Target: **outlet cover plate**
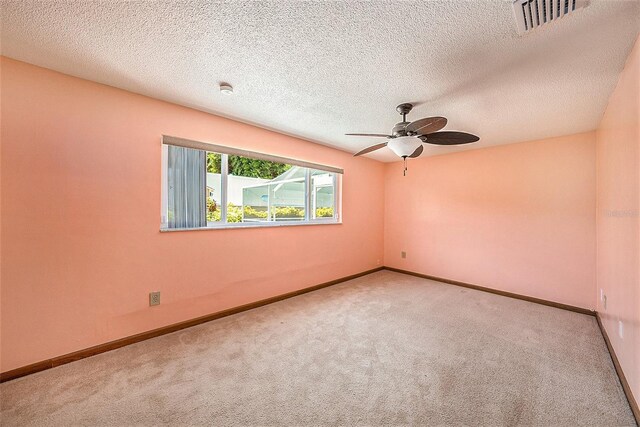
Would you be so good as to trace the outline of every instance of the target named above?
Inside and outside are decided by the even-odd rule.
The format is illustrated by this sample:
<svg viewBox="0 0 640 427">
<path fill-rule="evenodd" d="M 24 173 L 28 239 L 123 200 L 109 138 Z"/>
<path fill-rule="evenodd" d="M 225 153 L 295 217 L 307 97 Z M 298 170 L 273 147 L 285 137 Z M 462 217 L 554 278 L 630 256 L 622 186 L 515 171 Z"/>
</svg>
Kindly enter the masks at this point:
<svg viewBox="0 0 640 427">
<path fill-rule="evenodd" d="M 152 306 L 159 305 L 160 303 L 160 291 L 156 291 L 158 292 L 150 292 L 149 295 L 149 305 Z"/>
<path fill-rule="evenodd" d="M 624 339 L 624 325 L 622 321 L 620 319 L 618 322 L 618 334 L 621 339 Z"/>
</svg>

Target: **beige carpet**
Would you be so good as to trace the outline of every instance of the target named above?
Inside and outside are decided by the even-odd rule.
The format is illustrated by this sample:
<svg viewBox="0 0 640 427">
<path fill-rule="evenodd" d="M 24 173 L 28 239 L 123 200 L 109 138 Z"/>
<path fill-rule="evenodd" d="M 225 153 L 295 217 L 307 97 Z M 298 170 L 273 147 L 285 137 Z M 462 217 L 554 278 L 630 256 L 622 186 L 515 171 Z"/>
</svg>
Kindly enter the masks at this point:
<svg viewBox="0 0 640 427">
<path fill-rule="evenodd" d="M 629 426 L 635 424 L 594 317 L 386 271 L 382 271 L 342 284 L 5 383 L 0 386 L 2 426 L 51 425 L 207 425 L 211 426 L 350 425 L 471 425 L 494 426 L 536 425 L 541 426 Z"/>
</svg>

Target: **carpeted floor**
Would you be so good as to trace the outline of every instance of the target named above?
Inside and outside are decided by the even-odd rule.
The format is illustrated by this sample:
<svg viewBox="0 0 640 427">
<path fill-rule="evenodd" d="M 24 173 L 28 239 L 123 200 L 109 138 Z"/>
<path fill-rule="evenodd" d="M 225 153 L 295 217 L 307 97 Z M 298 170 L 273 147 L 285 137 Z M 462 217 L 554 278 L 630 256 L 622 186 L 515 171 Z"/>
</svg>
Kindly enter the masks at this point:
<svg viewBox="0 0 640 427">
<path fill-rule="evenodd" d="M 2 426 L 51 425 L 197 425 L 220 426 L 414 425 L 551 426 L 631 426 L 635 424 L 594 317 L 386 271 L 382 271 L 345 283 L 130 346 L 0 385 Z"/>
</svg>

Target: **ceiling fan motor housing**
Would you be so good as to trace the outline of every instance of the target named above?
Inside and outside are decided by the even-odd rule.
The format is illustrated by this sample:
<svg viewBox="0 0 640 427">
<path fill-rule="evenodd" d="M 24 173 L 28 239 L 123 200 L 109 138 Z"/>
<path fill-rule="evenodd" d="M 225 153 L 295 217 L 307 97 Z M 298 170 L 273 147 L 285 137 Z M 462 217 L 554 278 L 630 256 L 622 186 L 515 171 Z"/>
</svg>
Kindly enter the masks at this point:
<svg viewBox="0 0 640 427">
<path fill-rule="evenodd" d="M 395 137 L 407 136 L 406 127 L 406 126 L 409 122 L 404 121 L 396 124 L 392 130 L 392 135 Z"/>
</svg>

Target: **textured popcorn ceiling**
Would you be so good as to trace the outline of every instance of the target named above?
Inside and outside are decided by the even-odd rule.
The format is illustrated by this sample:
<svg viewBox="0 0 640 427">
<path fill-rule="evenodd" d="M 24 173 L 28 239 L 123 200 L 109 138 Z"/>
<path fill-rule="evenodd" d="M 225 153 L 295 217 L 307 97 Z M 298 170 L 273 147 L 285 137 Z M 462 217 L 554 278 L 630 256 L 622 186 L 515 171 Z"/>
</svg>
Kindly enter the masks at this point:
<svg viewBox="0 0 640 427">
<path fill-rule="evenodd" d="M 248 122 L 353 152 L 379 140 L 343 136 L 347 132 L 387 133 L 399 118 L 394 107 L 401 102 L 418 103 L 409 119 L 441 114 L 450 120 L 446 129 L 473 132 L 481 137 L 481 141 L 468 147 L 483 147 L 592 130 L 597 126 L 638 32 L 640 11 L 638 1 L 592 0 L 590 7 L 521 37 L 517 33 L 510 1 L 502 0 L 471 1 L 369 2 L 232 2 L 220 4 L 200 1 L 160 2 L 78 1 L 2 1 L 2 55 L 142 94 Z M 218 92 L 218 82 L 231 82 L 236 93 L 226 97 Z M 461 148 L 427 146 L 426 154 L 448 153 Z M 369 156 L 382 160 L 398 160 L 387 148 Z"/>
</svg>

